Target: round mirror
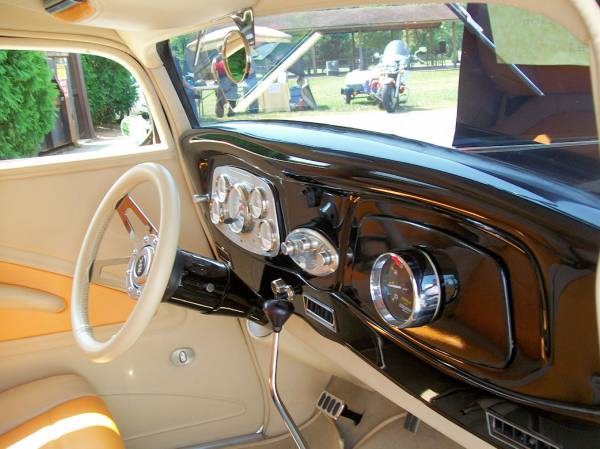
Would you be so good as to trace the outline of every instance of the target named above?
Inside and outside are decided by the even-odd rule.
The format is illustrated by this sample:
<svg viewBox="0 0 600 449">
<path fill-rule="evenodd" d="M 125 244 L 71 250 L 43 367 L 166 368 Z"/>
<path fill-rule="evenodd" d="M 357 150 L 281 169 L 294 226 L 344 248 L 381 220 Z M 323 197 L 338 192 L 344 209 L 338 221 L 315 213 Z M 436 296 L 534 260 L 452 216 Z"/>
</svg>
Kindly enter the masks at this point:
<svg viewBox="0 0 600 449">
<path fill-rule="evenodd" d="M 222 48 L 222 55 L 226 74 L 229 79 L 236 84 L 242 82 L 248 75 L 250 71 L 251 57 L 249 45 L 244 35 L 236 29 L 228 33 L 224 40 Z"/>
</svg>

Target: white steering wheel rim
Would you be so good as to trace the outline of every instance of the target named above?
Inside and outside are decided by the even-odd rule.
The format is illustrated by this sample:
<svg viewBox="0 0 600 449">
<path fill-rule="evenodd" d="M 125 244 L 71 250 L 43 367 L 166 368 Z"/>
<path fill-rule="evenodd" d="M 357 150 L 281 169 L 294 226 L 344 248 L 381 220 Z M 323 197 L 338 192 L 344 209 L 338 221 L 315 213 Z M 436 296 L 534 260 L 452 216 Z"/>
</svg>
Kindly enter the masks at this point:
<svg viewBox="0 0 600 449">
<path fill-rule="evenodd" d="M 180 223 L 180 202 L 177 186 L 171 174 L 164 166 L 154 163 L 144 163 L 135 166 L 124 173 L 113 185 L 105 195 L 91 221 L 84 238 L 77 261 L 73 280 L 71 300 L 71 312 L 72 330 L 76 341 L 91 360 L 100 363 L 109 362 L 123 353 L 133 345 L 151 321 L 164 295 L 174 263 L 179 239 Z M 148 279 L 134 308 L 127 320 L 121 327 L 118 332 L 105 342 L 98 341 L 93 335 L 88 316 L 88 299 L 92 267 L 102 238 L 119 202 L 123 198 L 134 188 L 144 182 L 151 182 L 157 189 L 160 202 L 160 211 L 159 236 L 154 258 L 149 270 Z"/>
</svg>

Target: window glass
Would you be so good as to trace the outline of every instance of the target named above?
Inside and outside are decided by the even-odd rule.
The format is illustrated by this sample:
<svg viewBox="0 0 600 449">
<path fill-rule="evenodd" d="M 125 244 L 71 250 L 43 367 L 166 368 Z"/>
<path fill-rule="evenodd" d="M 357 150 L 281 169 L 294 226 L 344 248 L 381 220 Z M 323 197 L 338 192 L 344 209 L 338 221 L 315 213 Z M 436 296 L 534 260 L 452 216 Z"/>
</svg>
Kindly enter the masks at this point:
<svg viewBox="0 0 600 449">
<path fill-rule="evenodd" d="M 221 55 L 223 38 L 236 27 L 232 22 L 174 38 L 169 43 L 183 91 L 201 126 L 224 120 L 285 119 L 344 126 L 400 136 L 491 157 L 600 194 L 597 133 L 591 89 L 588 48 L 559 25 L 544 17 L 519 9 L 502 5 L 448 3 L 432 4 L 357 7 L 304 12 L 256 18 L 256 45 L 251 49 L 252 63 L 249 77 L 239 85 L 230 81 L 225 72 Z"/>
<path fill-rule="evenodd" d="M 0 50 L 0 159 L 10 159 L 62 154 L 69 154 L 103 150 L 125 150 L 155 142 L 156 136 L 149 112 L 139 85 L 129 71 L 114 61 L 94 55 L 59 52 L 47 52 L 23 50 Z"/>
</svg>

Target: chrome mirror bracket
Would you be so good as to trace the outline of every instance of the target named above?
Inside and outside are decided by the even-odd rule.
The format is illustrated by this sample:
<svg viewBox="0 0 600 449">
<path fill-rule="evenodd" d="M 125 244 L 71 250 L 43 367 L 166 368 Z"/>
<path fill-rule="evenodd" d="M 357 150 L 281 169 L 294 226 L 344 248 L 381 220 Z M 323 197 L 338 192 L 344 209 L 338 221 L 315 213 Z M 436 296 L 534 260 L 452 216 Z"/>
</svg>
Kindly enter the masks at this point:
<svg viewBox="0 0 600 449">
<path fill-rule="evenodd" d="M 250 46 L 254 46 L 256 41 L 255 39 L 255 35 L 254 16 L 252 8 L 248 8 L 240 11 L 230 16 L 235 23 L 239 30 L 244 36 Z"/>
</svg>

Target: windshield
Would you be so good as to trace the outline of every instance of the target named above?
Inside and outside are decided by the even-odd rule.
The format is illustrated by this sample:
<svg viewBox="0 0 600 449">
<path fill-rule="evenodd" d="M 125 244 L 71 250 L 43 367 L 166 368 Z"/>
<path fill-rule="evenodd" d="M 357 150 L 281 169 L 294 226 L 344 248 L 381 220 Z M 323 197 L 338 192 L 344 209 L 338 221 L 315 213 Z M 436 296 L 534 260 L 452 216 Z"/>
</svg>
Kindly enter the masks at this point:
<svg viewBox="0 0 600 449">
<path fill-rule="evenodd" d="M 226 120 L 295 120 L 341 126 L 396 135 L 493 158 L 600 195 L 598 142 L 590 78 L 588 48 L 556 23 L 530 12 L 502 5 L 463 4 L 461 3 L 357 7 L 305 12 L 255 18 L 255 45 L 251 47 L 251 64 L 248 76 L 240 83 L 233 83 L 227 75 L 222 56 L 222 44 L 226 35 L 237 28 L 232 22 L 170 39 L 169 46 L 186 101 L 200 126 Z"/>
</svg>

